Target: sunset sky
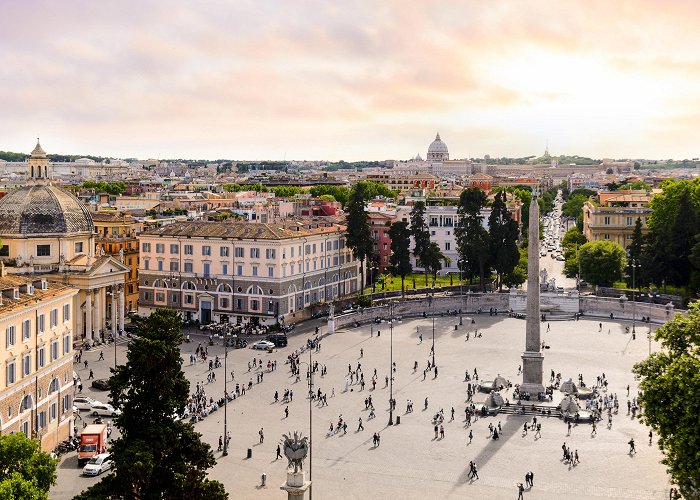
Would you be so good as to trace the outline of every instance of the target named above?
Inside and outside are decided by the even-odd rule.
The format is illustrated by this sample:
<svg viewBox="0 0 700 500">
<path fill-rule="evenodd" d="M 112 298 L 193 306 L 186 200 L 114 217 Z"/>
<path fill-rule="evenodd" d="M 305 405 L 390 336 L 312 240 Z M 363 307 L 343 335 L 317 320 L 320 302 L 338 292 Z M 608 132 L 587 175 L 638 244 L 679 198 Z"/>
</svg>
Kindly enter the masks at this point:
<svg viewBox="0 0 700 500">
<path fill-rule="evenodd" d="M 699 156 L 700 125 L 700 2 L 679 0 L 491 1 L 350 0 L 346 1 L 245 0 L 215 1 L 143 0 L 95 1 L 1 0 L 0 5 L 0 150 L 30 152 L 38 134 L 47 152 L 146 158 L 385 160 L 423 156 L 438 130 L 454 158 L 541 155 L 548 140 L 550 153 L 619 158 L 691 158 Z"/>
</svg>

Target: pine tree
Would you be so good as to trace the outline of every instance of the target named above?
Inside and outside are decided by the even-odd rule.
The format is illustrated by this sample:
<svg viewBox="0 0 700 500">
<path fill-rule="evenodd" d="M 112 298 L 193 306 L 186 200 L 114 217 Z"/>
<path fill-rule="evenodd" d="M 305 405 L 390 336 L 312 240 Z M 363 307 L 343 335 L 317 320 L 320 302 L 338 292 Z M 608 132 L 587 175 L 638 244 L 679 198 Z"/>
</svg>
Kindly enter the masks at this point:
<svg viewBox="0 0 700 500">
<path fill-rule="evenodd" d="M 180 344 L 183 340 L 180 317 L 175 311 L 160 309 L 140 321 L 139 334 L 129 346 L 126 364 L 117 367 L 109 381 L 111 403 L 123 411 L 115 421 L 122 435 L 112 443 L 111 450 L 115 471 L 76 497 L 77 500 L 158 498 L 181 499 L 224 499 L 229 498 L 221 483 L 206 479 L 207 471 L 216 461 L 209 445 L 203 442 L 191 423 L 174 419 L 173 415 L 184 410 L 188 400 L 189 384 L 181 368 Z"/>
<path fill-rule="evenodd" d="M 472 282 L 475 275 L 479 275 L 482 288 L 485 292 L 485 275 L 491 271 L 488 267 L 489 259 L 489 234 L 482 224 L 480 211 L 486 204 L 486 196 L 479 188 L 471 188 L 463 191 L 460 196 L 458 211 L 458 223 L 455 229 L 459 258 L 458 265 L 463 274 Z"/>
<path fill-rule="evenodd" d="M 360 182 L 355 185 L 351 191 L 347 207 L 347 231 L 346 235 L 347 245 L 352 251 L 354 256 L 361 262 L 361 282 L 360 293 L 364 295 L 364 289 L 366 285 L 365 276 L 365 264 L 368 258 L 372 256 L 373 250 L 373 243 L 367 213 L 365 209 L 367 200 L 369 196 L 365 183 Z"/>
<path fill-rule="evenodd" d="M 518 230 L 517 223 L 511 218 L 505 203 L 505 193 L 501 192 L 496 195 L 489 218 L 489 241 L 491 260 L 493 266 L 498 276 L 498 283 L 500 288 L 502 285 L 502 280 L 503 276 L 512 272 L 517 265 L 520 258 L 520 254 L 517 246 Z"/>
<path fill-rule="evenodd" d="M 629 287 L 633 286 L 632 280 L 636 271 L 635 283 L 639 288 L 645 280 L 641 273 L 642 266 L 637 266 L 636 270 L 631 266 L 639 264 L 642 253 L 643 244 L 642 223 L 641 218 L 638 217 L 635 223 L 630 244 L 627 248 L 627 286 Z"/>
<path fill-rule="evenodd" d="M 414 239 L 414 248 L 413 252 L 416 259 L 417 266 L 423 268 L 425 277 L 425 285 L 428 286 L 428 275 L 429 271 L 428 266 L 430 239 L 430 234 L 425 219 L 425 212 L 426 210 L 424 201 L 417 201 L 413 207 L 410 214 L 411 222 L 411 233 Z"/>
<path fill-rule="evenodd" d="M 412 272 L 412 267 L 410 259 L 410 232 L 407 222 L 397 221 L 391 224 L 388 234 L 391 239 L 391 249 L 392 253 L 390 257 L 390 270 L 392 274 L 401 278 L 401 282 L 402 296 L 405 295 L 404 278 Z"/>
</svg>

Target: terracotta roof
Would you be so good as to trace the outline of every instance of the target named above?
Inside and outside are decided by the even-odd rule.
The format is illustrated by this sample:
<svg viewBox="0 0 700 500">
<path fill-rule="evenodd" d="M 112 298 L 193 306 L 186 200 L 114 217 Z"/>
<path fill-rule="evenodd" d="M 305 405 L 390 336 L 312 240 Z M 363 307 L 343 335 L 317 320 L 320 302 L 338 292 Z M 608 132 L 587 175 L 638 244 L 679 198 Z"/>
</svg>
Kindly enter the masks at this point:
<svg viewBox="0 0 700 500">
<path fill-rule="evenodd" d="M 335 224 L 319 223 L 311 221 L 286 221 L 279 223 L 231 222 L 226 221 L 222 222 L 189 221 L 171 224 L 143 232 L 142 236 L 189 237 L 229 238 L 273 240 L 289 239 L 315 235 L 340 232 L 346 229 L 342 226 Z"/>
<path fill-rule="evenodd" d="M 2 296 L 2 303 L 0 306 L 0 314 L 8 314 L 20 309 L 35 305 L 36 303 L 70 292 L 73 288 L 64 284 L 48 281 L 48 287 L 45 291 L 37 287 L 31 295 L 20 291 L 19 299 L 10 298 L 6 296 Z M 40 281 L 39 279 L 13 275 L 8 275 L 0 278 L 0 291 L 11 290 L 28 284 L 32 284 Z"/>
</svg>

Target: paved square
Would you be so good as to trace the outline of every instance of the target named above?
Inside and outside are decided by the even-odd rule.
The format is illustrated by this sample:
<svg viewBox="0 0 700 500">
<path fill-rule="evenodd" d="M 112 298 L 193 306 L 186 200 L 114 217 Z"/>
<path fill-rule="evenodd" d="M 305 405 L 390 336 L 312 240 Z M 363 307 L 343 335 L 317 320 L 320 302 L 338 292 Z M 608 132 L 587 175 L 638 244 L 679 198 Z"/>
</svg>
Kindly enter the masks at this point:
<svg viewBox="0 0 700 500">
<path fill-rule="evenodd" d="M 656 441 L 648 447 L 648 429 L 627 415 L 626 385 L 631 384 L 631 397 L 637 393 L 630 367 L 648 353 L 647 326 L 638 326 L 636 341 L 624 331 L 625 324 L 603 321 L 599 332 L 599 319 L 553 322 L 549 333 L 543 323 L 542 338 L 551 348 L 545 351 L 544 369 L 546 381 L 551 369 L 573 379 L 581 372 L 587 385 L 595 384 L 596 375 L 605 374 L 610 383 L 609 393 L 618 393 L 620 410 L 609 430 L 603 421 L 592 438 L 589 424 L 574 427 L 569 437 L 564 422 L 556 418 L 542 419 L 542 438 L 521 435 L 527 417 L 502 415 L 480 419 L 471 425 L 474 437 L 470 445 L 464 419 L 466 395 L 465 370 L 477 368 L 481 379 L 488 380 L 499 374 L 517 384 L 525 333 L 525 320 L 476 314 L 474 326 L 466 315 L 463 327 L 453 330 L 459 318 L 448 316 L 435 318 L 435 340 L 438 377 L 422 375 L 430 353 L 432 329 L 431 319 L 406 320 L 394 326 L 393 349 L 397 369 L 394 386 L 400 425 L 388 427 L 388 391 L 384 381 L 390 370 L 390 331 L 388 323 L 341 330 L 323 340 L 320 353 L 312 353 L 312 359 L 327 367 L 327 376 L 314 373 L 314 385 L 328 395 L 328 407 L 313 406 L 313 492 L 317 499 L 389 498 L 414 499 L 430 497 L 508 499 L 517 497 L 516 482 L 523 482 L 526 471 L 534 471 L 534 488 L 525 491 L 525 499 L 579 498 L 667 499 L 669 486 Z M 283 432 L 298 430 L 308 435 L 309 409 L 303 364 L 300 383 L 291 375 L 284 359 L 311 336 L 302 332 L 290 338 L 289 346 L 271 354 L 245 349 L 228 352 L 229 387 L 232 368 L 237 382 L 253 381 L 253 389 L 228 405 L 228 427 L 233 434 L 228 458 L 215 451 L 218 464 L 211 470 L 210 477 L 222 481 L 232 498 L 254 499 L 285 498 L 279 487 L 286 479 L 286 459 L 275 460 L 276 447 Z M 93 481 L 79 476 L 74 456 L 68 455 L 59 468 L 59 484 L 52 489 L 51 498 L 68 498 Z M 190 367 L 188 357 L 198 343 L 183 345 L 184 369 L 192 384 L 204 381 L 207 394 L 218 398 L 223 392 L 223 368 L 217 369 L 217 382 L 206 385 L 207 367 L 201 363 Z M 214 450 L 223 431 L 224 412 L 222 408 L 195 426 Z M 256 374 L 246 364 L 254 358 L 278 360 L 278 370 L 264 375 L 263 383 L 256 384 Z M 355 369 L 360 361 L 368 387 L 353 385 L 344 393 L 348 363 Z M 431 416 L 442 408 L 445 412 L 445 438 L 435 440 Z M 273 402 L 276 389 L 282 395 L 286 387 L 295 391 L 288 418 L 284 419 L 285 404 Z M 581 463 L 572 467 L 562 462 L 563 443 L 579 453 Z M 327 435 L 331 421 L 335 425 L 341 413 L 348 424 L 348 433 Z M 501 423 L 503 431 L 500 441 L 489 439 L 488 425 Z M 466 476 L 470 459 L 478 464 L 479 480 L 471 481 Z M 378 417 L 370 420 L 363 399 L 372 396 Z M 627 442 L 633 436 L 639 453 L 630 457 Z M 374 448 L 372 441 L 373 432 L 381 433 L 381 446 Z M 209 347 L 210 358 L 223 352 L 222 346 Z M 407 398 L 414 401 L 414 413 L 405 414 Z M 89 352 L 90 366 L 106 371 Z M 370 390 L 375 367 L 378 375 L 377 390 Z M 260 487 L 260 474 L 267 473 L 267 487 Z M 259 445 L 258 431 L 263 427 L 265 442 Z M 363 418 L 364 430 L 357 432 L 359 417 Z M 455 420 L 450 422 L 450 408 L 455 407 Z M 481 338 L 474 339 L 474 328 L 483 333 Z M 245 459 L 248 447 L 253 451 L 252 459 Z M 424 398 L 429 397 L 428 409 L 423 411 Z M 417 329 L 424 335 L 420 345 Z M 562 397 L 555 392 L 555 403 Z M 420 369 L 412 370 L 416 360 Z M 308 352 L 301 359 L 308 362 Z"/>
</svg>

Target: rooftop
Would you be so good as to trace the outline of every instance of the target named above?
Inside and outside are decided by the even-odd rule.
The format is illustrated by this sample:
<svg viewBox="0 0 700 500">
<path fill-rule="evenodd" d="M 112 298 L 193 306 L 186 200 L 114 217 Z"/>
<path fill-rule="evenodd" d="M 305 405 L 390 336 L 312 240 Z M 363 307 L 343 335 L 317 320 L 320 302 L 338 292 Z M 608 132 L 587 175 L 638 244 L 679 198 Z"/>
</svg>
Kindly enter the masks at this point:
<svg viewBox="0 0 700 500">
<path fill-rule="evenodd" d="M 244 239 L 278 240 L 298 238 L 308 236 L 341 232 L 345 230 L 345 227 L 335 223 L 299 220 L 301 221 L 286 221 L 278 223 L 232 222 L 215 222 L 191 221 L 174 223 L 166 226 L 149 230 L 141 235 L 146 236 L 183 237 L 216 238 L 229 239 L 229 238 Z"/>
<path fill-rule="evenodd" d="M 36 278 L 13 275 L 8 275 L 0 277 L 0 292 L 12 291 L 28 285 L 34 285 L 34 290 L 32 294 L 26 293 L 26 287 L 23 293 L 20 289 L 19 298 L 15 299 L 13 293 L 10 298 L 5 294 L 2 295 L 0 306 L 0 315 L 6 315 L 48 299 L 62 295 L 74 290 L 72 287 L 58 283 L 47 281 L 47 287 L 44 291 L 38 286 L 41 281 L 41 278 Z"/>
</svg>

